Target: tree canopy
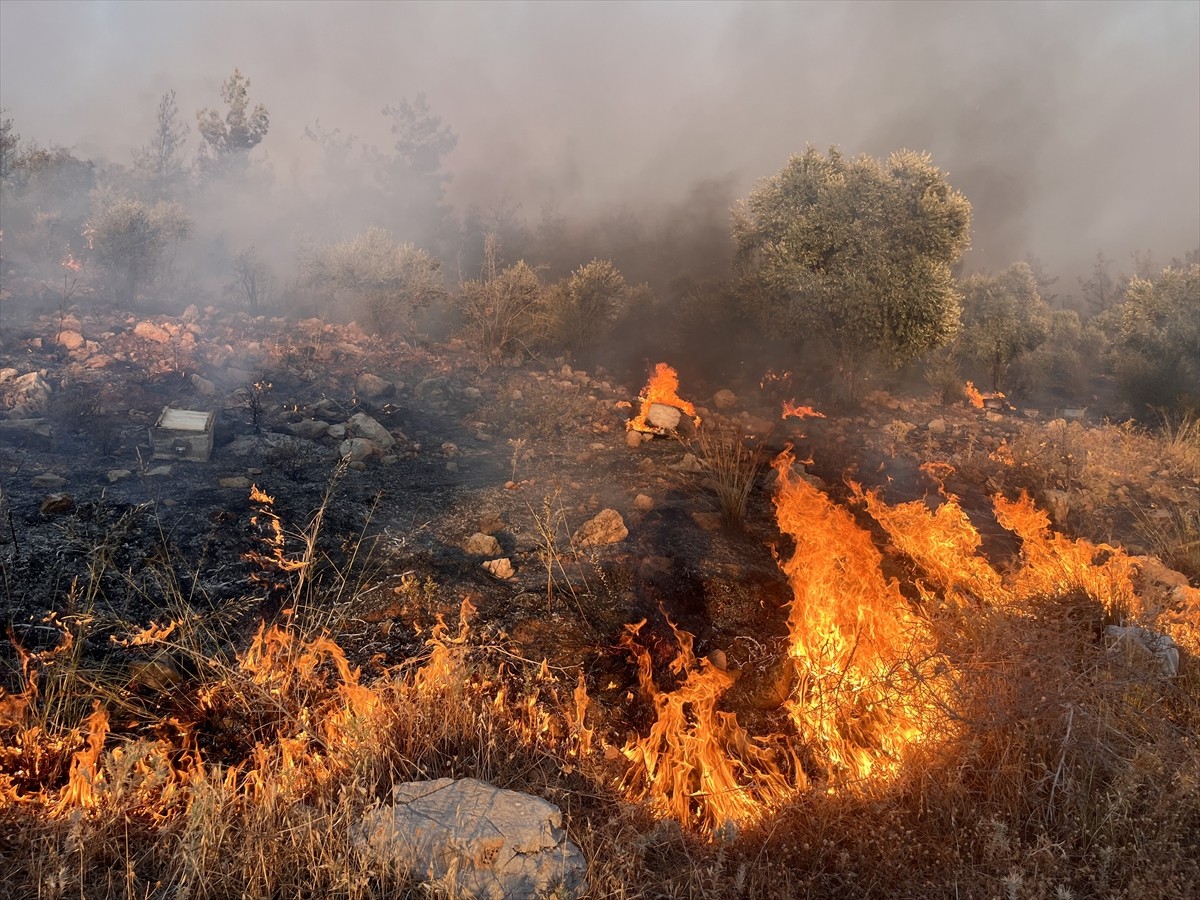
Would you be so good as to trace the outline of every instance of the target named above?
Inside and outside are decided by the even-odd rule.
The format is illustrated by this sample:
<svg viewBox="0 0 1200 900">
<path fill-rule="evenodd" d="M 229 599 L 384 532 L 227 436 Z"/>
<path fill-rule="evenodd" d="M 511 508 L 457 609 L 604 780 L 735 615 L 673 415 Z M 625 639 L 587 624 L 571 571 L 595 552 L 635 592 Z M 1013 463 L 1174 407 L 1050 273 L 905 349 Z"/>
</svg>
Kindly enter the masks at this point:
<svg viewBox="0 0 1200 900">
<path fill-rule="evenodd" d="M 221 97 L 227 108 L 225 115 L 212 108 L 205 108 L 197 111 L 197 128 L 205 142 L 206 162 L 210 168 L 216 168 L 246 154 L 263 140 L 269 129 L 269 113 L 261 102 L 250 109 L 248 92 L 251 82 L 235 68 L 234 72 L 221 86 Z"/>
<path fill-rule="evenodd" d="M 961 342 L 964 355 L 987 368 L 993 390 L 999 389 L 1009 366 L 1018 355 L 1036 348 L 1049 334 L 1050 310 L 1040 296 L 1033 271 L 1026 262 L 1018 262 L 999 274 L 974 274 L 963 282 L 964 297 Z"/>
<path fill-rule="evenodd" d="M 1134 402 L 1192 413 L 1200 411 L 1200 264 L 1166 268 L 1153 280 L 1136 277 L 1130 281 L 1120 308 L 1120 332 L 1117 342 L 1117 371 L 1126 393 Z"/>
<path fill-rule="evenodd" d="M 793 156 L 781 172 L 764 180 L 734 210 L 735 264 L 749 299 L 763 318 L 764 326 L 797 339 L 821 341 L 834 352 L 852 394 L 857 374 L 872 360 L 898 365 L 947 342 L 955 335 L 961 307 L 951 268 L 967 247 L 971 209 L 966 197 L 952 188 L 927 154 L 901 150 L 882 162 L 865 155 L 848 160 L 835 148 L 825 155 L 810 147 L 804 154 Z"/>
</svg>

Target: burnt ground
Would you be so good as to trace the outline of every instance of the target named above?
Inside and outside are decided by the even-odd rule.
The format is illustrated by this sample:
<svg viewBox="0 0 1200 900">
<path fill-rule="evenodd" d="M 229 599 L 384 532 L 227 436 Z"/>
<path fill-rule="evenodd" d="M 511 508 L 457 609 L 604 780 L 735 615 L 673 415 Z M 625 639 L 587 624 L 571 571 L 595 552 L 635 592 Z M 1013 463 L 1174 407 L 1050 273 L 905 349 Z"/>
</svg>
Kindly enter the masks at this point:
<svg viewBox="0 0 1200 900">
<path fill-rule="evenodd" d="M 60 638 L 47 619 L 87 616 L 85 653 L 123 660 L 110 638 L 187 614 L 210 622 L 232 649 L 243 645 L 258 622 L 302 615 L 329 628 L 356 662 L 396 663 L 418 651 L 439 614 L 451 618 L 465 597 L 478 609 L 474 625 L 515 656 L 589 670 L 598 696 L 625 691 L 632 671 L 618 642 L 626 624 L 649 619 L 643 637 L 663 664 L 676 652 L 665 617 L 695 635 L 698 655 L 718 651 L 743 674 L 727 701 L 766 714 L 776 706 L 790 592 L 772 554 L 786 551 L 771 512 L 769 466 L 760 474 L 743 523 L 724 525 L 702 477 L 676 468 L 694 446 L 674 437 L 627 447 L 625 421 L 641 384 L 542 361 L 484 366 L 461 344 L 417 345 L 368 337 L 354 326 L 188 309 L 181 317 L 125 315 L 108 309 L 6 317 L 0 336 L 0 426 L 0 567 L 0 617 L 10 636 L 0 653 L 5 685 L 16 686 L 19 645 L 31 650 Z M 950 457 L 966 432 L 981 448 L 981 460 L 1012 435 L 1014 411 L 997 414 L 876 395 L 855 415 L 779 422 L 778 399 L 755 385 L 706 385 L 694 393 L 682 388 L 706 420 L 737 428 L 769 458 L 789 442 L 836 499 L 847 497 L 846 478 L 886 490 L 889 501 L 938 498 L 935 482 L 918 468 L 924 460 Z M 297 576 L 268 572 L 246 555 L 262 549 L 262 505 L 249 498 L 252 483 L 273 497 L 291 559 L 302 553 L 302 533 L 323 509 L 310 588 L 298 610 L 289 592 Z M 148 430 L 167 405 L 217 412 L 213 454 L 208 462 L 153 460 Z M 958 473 L 949 484 L 982 532 L 985 551 L 1001 566 L 1018 548 L 991 516 L 988 496 L 1000 487 L 982 470 Z M 324 426 L 344 424 L 355 413 L 366 413 L 390 430 L 398 444 L 348 468 Z M 630 533 L 622 541 L 583 550 L 571 548 L 570 534 L 603 508 L 619 511 Z M 516 575 L 500 581 L 464 545 L 480 531 L 493 534 Z M 11 385 L 36 372 L 50 389 L 42 403 L 22 406 Z M 719 411 L 711 397 L 718 387 L 734 388 L 738 402 Z M 884 431 L 900 419 L 911 427 L 899 438 Z M 17 420 L 41 420 L 37 428 L 13 428 Z M 367 391 L 362 375 L 383 379 Z"/>
</svg>

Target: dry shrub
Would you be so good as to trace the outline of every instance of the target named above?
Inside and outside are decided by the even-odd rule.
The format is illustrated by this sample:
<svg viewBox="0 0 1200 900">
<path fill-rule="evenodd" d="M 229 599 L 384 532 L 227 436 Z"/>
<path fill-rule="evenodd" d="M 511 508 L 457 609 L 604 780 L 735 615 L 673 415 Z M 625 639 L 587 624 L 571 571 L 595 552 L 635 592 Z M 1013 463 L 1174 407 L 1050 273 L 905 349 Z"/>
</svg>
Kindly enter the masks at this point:
<svg viewBox="0 0 1200 900">
<path fill-rule="evenodd" d="M 703 484 L 714 496 L 717 507 L 726 525 L 738 525 L 744 521 L 750 495 L 758 475 L 764 466 L 765 460 L 761 445 L 749 446 L 740 430 L 706 423 L 697 430 L 697 441 L 706 474 Z"/>
</svg>

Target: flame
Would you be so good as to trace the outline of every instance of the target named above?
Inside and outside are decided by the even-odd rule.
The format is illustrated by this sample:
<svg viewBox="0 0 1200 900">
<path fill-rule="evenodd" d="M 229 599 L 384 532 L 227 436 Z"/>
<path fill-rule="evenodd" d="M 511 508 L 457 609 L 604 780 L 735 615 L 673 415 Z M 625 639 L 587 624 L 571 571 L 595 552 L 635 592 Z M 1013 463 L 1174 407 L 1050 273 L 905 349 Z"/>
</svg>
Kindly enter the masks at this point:
<svg viewBox="0 0 1200 900">
<path fill-rule="evenodd" d="M 782 410 L 781 419 L 795 418 L 800 419 L 812 417 L 825 418 L 825 414 L 817 411 L 812 406 L 802 406 L 794 401 L 785 401 L 782 405 Z"/>
<path fill-rule="evenodd" d="M 794 591 L 788 621 L 792 657 L 799 681 L 789 707 L 797 731 L 825 775 L 834 783 L 886 778 L 899 770 L 907 749 L 937 731 L 942 725 L 918 684 L 935 666 L 933 640 L 925 625 L 909 609 L 894 580 L 886 580 L 880 570 L 882 558 L 869 533 L 857 525 L 850 511 L 834 505 L 825 495 L 792 473 L 793 455 L 788 449 L 773 462 L 779 476 L 775 505 L 780 530 L 795 540 L 795 551 L 780 563 Z"/>
<path fill-rule="evenodd" d="M 252 550 L 245 554 L 244 558 L 261 566 L 267 572 L 273 570 L 280 573 L 286 573 L 303 570 L 307 564 L 305 560 L 289 559 L 286 553 L 286 543 L 282 524 L 280 518 L 274 509 L 274 498 L 260 489 L 255 485 L 251 485 L 249 499 L 258 506 L 256 514 L 250 517 L 250 525 L 255 526 L 265 526 L 260 533 L 261 541 L 267 552 Z M 251 577 L 258 581 L 264 580 L 264 576 L 256 573 Z"/>
<path fill-rule="evenodd" d="M 983 396 L 975 387 L 972 381 L 968 380 L 965 385 L 964 392 L 971 406 L 975 408 L 982 409 L 984 406 L 984 400 Z"/>
<path fill-rule="evenodd" d="M 82 263 L 74 258 L 68 247 L 67 253 L 61 264 L 63 268 L 73 272 L 78 272 L 82 267 Z"/>
<path fill-rule="evenodd" d="M 734 676 L 693 655 L 693 636 L 667 620 L 680 649 L 670 669 L 684 680 L 674 691 L 660 691 L 653 681 L 651 653 L 636 640 L 646 620 L 627 626 L 620 643 L 636 660 L 640 693 L 652 703 L 656 717 L 646 737 L 631 739 L 621 750 L 630 764 L 620 785 L 636 799 L 646 799 L 662 814 L 711 833 L 732 824 L 740 826 L 754 822 L 796 792 L 794 778 L 764 742 L 747 734 L 733 713 L 717 710 L 718 701 L 734 681 Z"/>
<path fill-rule="evenodd" d="M 54 808 L 55 815 L 74 808 L 89 808 L 98 805 L 98 793 L 97 788 L 104 778 L 98 770 L 98 766 L 109 727 L 109 714 L 97 702 L 85 725 L 88 734 L 86 747 L 74 754 L 67 785 Z"/>
<path fill-rule="evenodd" d="M 674 407 L 693 419 L 696 426 L 700 426 L 701 420 L 696 414 L 694 405 L 678 396 L 679 379 L 675 370 L 666 363 L 658 363 L 646 386 L 639 396 L 640 408 L 638 415 L 627 423 L 627 429 L 648 432 L 657 431 L 646 419 L 651 406 L 656 403 Z"/>
</svg>

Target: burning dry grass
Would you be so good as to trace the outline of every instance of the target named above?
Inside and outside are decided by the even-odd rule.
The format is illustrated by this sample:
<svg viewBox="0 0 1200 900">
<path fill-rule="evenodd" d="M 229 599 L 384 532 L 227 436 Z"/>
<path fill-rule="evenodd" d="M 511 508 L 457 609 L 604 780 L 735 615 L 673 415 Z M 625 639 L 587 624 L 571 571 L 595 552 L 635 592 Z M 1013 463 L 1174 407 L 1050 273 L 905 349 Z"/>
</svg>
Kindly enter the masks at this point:
<svg viewBox="0 0 1200 900">
<path fill-rule="evenodd" d="M 290 626 L 261 626 L 241 654 L 223 656 L 181 604 L 175 622 L 127 629 L 122 645 L 174 663 L 152 684 L 89 669 L 78 652 L 88 629 L 88 585 L 76 586 L 75 614 L 59 622 L 59 646 L 23 656 L 22 692 L 0 696 L 0 808 L 11 889 L 21 896 L 340 897 L 427 896 L 401 874 L 362 866 L 354 841 L 356 822 L 396 781 L 467 775 L 540 794 L 563 806 L 571 836 L 589 855 L 591 896 L 1179 897 L 1200 878 L 1200 679 L 1193 661 L 1200 639 L 1195 617 L 1160 618 L 1160 603 L 1136 592 L 1135 563 L 1119 549 L 1056 535 L 1030 500 L 995 498 L 995 515 L 1021 542 L 1021 558 L 1002 572 L 980 555 L 980 537 L 954 497 L 894 506 L 856 487 L 846 508 L 794 475 L 787 454 L 778 460 L 777 516 L 791 547 L 780 558 L 795 595 L 787 612 L 796 685 L 772 732 L 757 735 L 723 703 L 737 675 L 694 655 L 692 636 L 668 623 L 677 649 L 669 666 L 658 667 L 638 625 L 626 627 L 615 652 L 630 661 L 629 708 L 598 710 L 582 673 L 524 659 L 469 625 L 473 610 L 464 602 L 456 629 L 440 623 L 426 638 L 425 653 L 365 678 L 307 612 L 317 596 L 295 594 Z M 1166 678 L 1153 655 L 1132 653 L 1106 635 L 1106 626 L 1128 624 L 1167 631 L 1184 653 L 1180 676 Z M 295 587 L 309 553 L 291 554 L 263 495 L 256 514 L 267 527 L 262 564 Z M 903 585 L 886 576 L 877 527 L 910 573 Z"/>
</svg>

